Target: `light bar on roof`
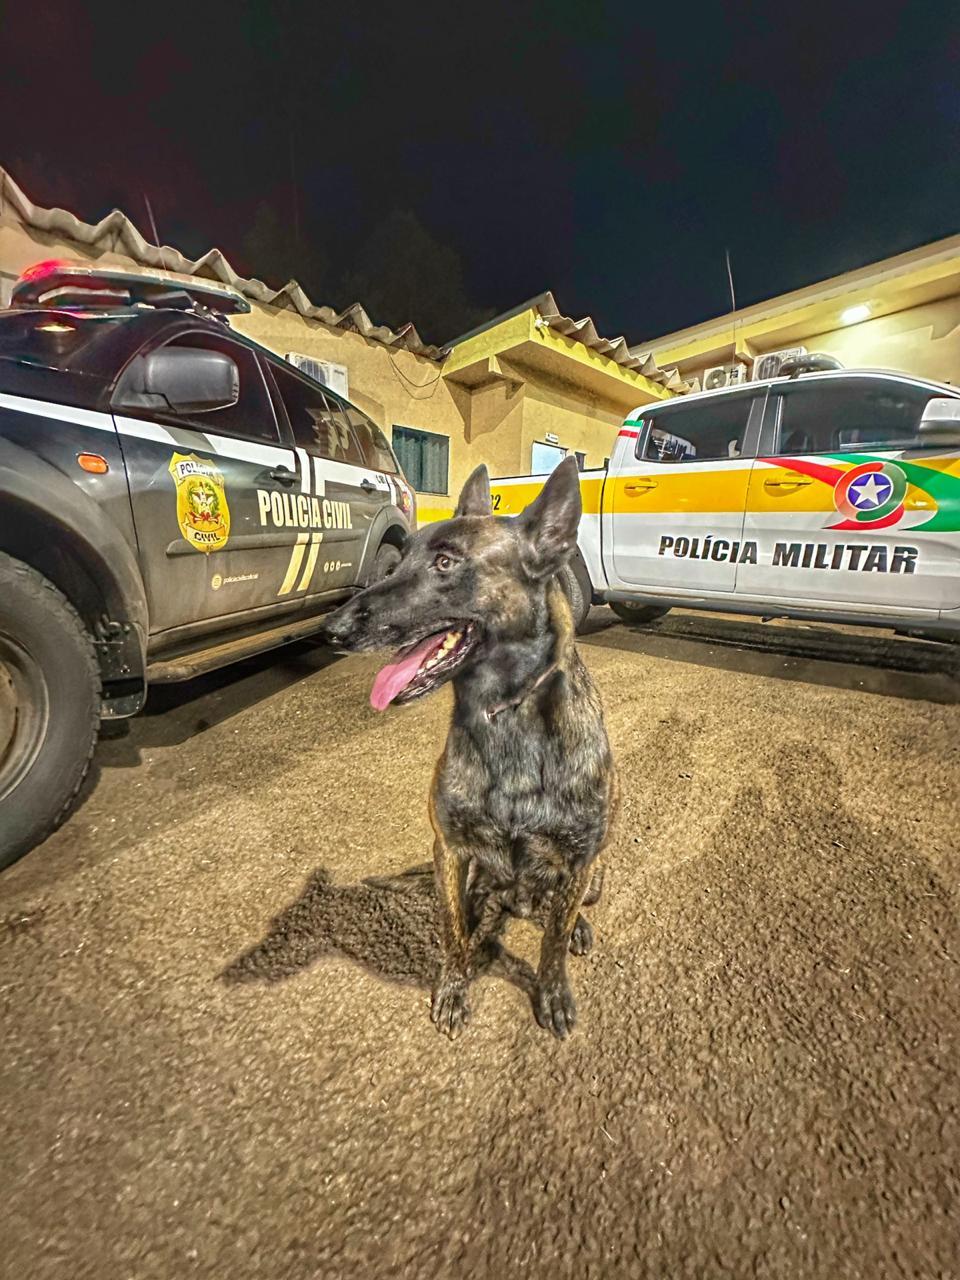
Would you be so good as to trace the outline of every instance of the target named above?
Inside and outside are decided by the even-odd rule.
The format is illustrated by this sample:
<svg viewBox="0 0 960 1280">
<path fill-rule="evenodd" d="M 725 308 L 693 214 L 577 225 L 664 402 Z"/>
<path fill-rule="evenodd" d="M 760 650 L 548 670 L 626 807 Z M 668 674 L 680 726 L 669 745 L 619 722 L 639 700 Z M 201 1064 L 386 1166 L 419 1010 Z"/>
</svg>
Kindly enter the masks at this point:
<svg viewBox="0 0 960 1280">
<path fill-rule="evenodd" d="M 181 279 L 167 275 L 98 267 L 74 261 L 48 260 L 33 265 L 23 272 L 13 287 L 11 301 L 13 306 L 54 306 L 58 307 L 136 305 L 163 307 L 188 307 L 192 304 L 224 316 L 251 311 L 250 303 L 237 293 L 189 278 Z"/>
</svg>

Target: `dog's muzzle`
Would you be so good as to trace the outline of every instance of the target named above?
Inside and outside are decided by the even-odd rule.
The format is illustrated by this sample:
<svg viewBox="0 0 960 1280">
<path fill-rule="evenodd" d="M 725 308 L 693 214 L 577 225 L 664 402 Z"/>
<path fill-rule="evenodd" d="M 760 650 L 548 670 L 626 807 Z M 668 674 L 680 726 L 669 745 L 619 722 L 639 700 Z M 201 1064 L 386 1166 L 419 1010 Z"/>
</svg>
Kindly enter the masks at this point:
<svg viewBox="0 0 960 1280">
<path fill-rule="evenodd" d="M 360 639 L 368 616 L 366 608 L 352 600 L 336 610 L 326 618 L 319 630 L 318 635 L 320 639 L 334 648 L 347 650 L 353 648 Z"/>
</svg>

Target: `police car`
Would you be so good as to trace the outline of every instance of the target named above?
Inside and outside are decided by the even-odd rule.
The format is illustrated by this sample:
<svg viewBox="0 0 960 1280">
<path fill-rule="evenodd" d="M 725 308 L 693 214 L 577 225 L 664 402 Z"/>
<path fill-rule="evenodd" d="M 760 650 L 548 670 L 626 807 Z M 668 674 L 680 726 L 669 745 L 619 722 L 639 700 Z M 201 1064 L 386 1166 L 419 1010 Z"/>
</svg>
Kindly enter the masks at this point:
<svg viewBox="0 0 960 1280">
<path fill-rule="evenodd" d="M 960 395 L 955 387 L 892 372 L 830 368 L 826 357 L 809 357 L 784 370 L 785 376 L 637 408 L 623 423 L 607 470 L 582 472 L 583 520 L 572 574 L 576 578 L 575 611 L 582 620 L 592 601 L 606 602 L 628 623 L 646 623 L 677 606 L 918 630 L 947 639 L 960 638 Z M 493 482 L 495 510 L 514 515 L 536 495 L 543 479 L 516 477 Z"/>
<path fill-rule="evenodd" d="M 180 680 L 316 631 L 323 612 L 392 568 L 415 518 L 415 500 L 384 434 L 364 413 L 268 351 L 231 330 L 225 317 L 250 309 L 239 295 L 189 281 L 49 262 L 26 271 L 14 288 L 11 308 L 0 313 L 0 867 L 43 839 L 66 812 L 87 770 L 101 717 L 128 717 L 141 709 L 150 682 Z"/>
</svg>

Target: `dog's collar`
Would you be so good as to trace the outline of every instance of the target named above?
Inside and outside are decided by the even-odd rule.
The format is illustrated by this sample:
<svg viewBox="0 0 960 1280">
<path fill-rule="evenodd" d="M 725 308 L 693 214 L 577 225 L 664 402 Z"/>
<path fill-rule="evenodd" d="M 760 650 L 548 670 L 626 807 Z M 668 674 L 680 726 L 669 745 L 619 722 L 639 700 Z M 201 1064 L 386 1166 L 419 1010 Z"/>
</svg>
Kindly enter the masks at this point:
<svg viewBox="0 0 960 1280">
<path fill-rule="evenodd" d="M 555 661 L 545 670 L 524 690 L 514 698 L 495 705 L 484 710 L 484 717 L 488 722 L 505 710 L 517 708 L 542 684 L 559 669 L 559 664 Z"/>
</svg>

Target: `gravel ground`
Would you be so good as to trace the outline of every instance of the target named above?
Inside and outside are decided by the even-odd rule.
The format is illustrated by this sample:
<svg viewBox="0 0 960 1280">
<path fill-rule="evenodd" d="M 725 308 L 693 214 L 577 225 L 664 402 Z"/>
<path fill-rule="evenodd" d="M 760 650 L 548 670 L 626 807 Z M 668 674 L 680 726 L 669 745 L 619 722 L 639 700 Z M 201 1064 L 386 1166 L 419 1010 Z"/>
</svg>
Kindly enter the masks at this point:
<svg viewBox="0 0 960 1280">
<path fill-rule="evenodd" d="M 492 976 L 477 983 L 471 1027 L 451 1045 L 429 1023 L 428 993 L 436 958 L 430 878 L 399 875 L 430 857 L 425 797 L 449 710 L 449 693 L 377 717 L 366 701 L 376 661 L 297 649 L 155 694 L 147 714 L 104 739 L 83 805 L 62 831 L 0 879 L 0 1118 L 6 1178 L 0 1217 L 0 1275 L 20 1278 L 473 1277 L 735 1278 L 960 1277 L 960 1007 L 958 914 L 960 687 L 940 650 L 921 642 L 684 614 L 632 633 L 598 610 L 582 649 L 604 697 L 625 794 L 589 956 L 570 962 L 581 1026 L 565 1044 L 538 1029 L 523 991 Z M 533 927 L 516 923 L 507 937 L 517 956 L 536 958 Z"/>
</svg>

